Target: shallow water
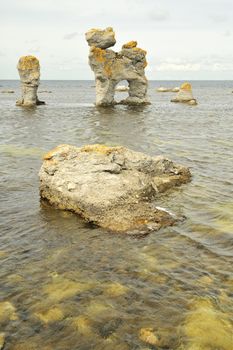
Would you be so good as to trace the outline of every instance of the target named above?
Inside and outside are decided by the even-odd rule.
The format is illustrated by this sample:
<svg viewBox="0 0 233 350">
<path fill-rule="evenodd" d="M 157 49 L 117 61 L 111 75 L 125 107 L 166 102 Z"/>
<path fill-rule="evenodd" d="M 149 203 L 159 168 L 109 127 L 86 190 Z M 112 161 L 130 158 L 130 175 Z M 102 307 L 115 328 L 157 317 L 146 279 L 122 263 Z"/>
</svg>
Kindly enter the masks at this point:
<svg viewBox="0 0 233 350">
<path fill-rule="evenodd" d="M 0 215 L 0 331 L 5 333 L 5 350 L 19 350 L 118 349 L 233 350 L 233 222 L 232 218 L 233 206 L 233 93 L 233 82 L 193 82 L 194 95 L 198 100 L 198 106 L 189 106 L 169 103 L 173 93 L 156 93 L 155 88 L 159 86 L 179 86 L 181 82 L 150 82 L 149 94 L 152 102 L 150 106 L 134 108 L 125 106 L 104 109 L 93 106 L 95 92 L 92 81 L 42 81 L 40 89 L 53 91 L 39 94 L 41 100 L 45 100 L 48 105 L 26 110 L 15 106 L 15 101 L 19 94 L 19 83 L 14 81 L 0 81 L 0 90 L 13 89 L 15 94 L 0 94 L 0 177 Z M 190 168 L 193 175 L 192 182 L 158 198 L 157 205 L 187 218 L 176 226 L 161 230 L 141 239 L 109 234 L 98 228 L 91 227 L 74 214 L 53 209 L 40 201 L 38 190 L 38 176 L 42 154 L 62 142 L 79 146 L 92 143 L 103 143 L 109 145 L 122 145 L 153 155 L 162 154 Z"/>
</svg>

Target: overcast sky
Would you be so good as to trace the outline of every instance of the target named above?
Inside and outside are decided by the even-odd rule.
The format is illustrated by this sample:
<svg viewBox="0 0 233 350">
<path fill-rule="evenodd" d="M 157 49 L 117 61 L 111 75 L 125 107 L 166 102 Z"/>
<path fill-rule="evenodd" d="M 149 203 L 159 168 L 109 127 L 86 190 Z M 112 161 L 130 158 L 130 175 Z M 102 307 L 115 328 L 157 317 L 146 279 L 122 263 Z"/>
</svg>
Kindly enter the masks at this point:
<svg viewBox="0 0 233 350">
<path fill-rule="evenodd" d="M 110 26 L 115 30 L 117 43 L 114 50 L 119 50 L 124 43 L 131 40 L 138 40 L 138 46 L 148 51 L 148 65 L 146 72 L 149 79 L 185 80 L 190 79 L 233 79 L 233 0 L 118 0 L 96 0 L 0 0 L 0 79 L 19 79 L 16 67 L 19 56 L 31 54 L 39 58 L 41 66 L 41 79 L 93 79 L 93 74 L 88 65 L 88 48 L 84 34 L 90 28 L 104 28 Z"/>
</svg>

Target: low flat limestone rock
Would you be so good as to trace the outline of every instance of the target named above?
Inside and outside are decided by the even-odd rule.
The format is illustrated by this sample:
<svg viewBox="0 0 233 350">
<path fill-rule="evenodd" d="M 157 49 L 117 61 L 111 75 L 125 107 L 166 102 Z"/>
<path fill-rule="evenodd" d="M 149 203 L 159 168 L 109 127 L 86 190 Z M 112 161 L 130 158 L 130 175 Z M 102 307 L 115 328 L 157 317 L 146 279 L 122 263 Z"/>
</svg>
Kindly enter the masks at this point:
<svg viewBox="0 0 233 350">
<path fill-rule="evenodd" d="M 197 101 L 196 100 L 193 96 L 192 91 L 192 87 L 190 83 L 183 83 L 180 88 L 178 92 L 177 93 L 176 97 L 171 100 L 171 102 L 176 102 L 187 103 L 191 105 L 197 105 Z"/>
<path fill-rule="evenodd" d="M 168 212 L 156 208 L 154 200 L 158 194 L 174 187 L 190 181 L 191 175 L 187 168 L 177 165 L 163 157 L 151 157 L 141 153 L 133 151 L 124 147 L 108 147 L 104 145 L 89 145 L 79 148 L 69 145 L 61 145 L 46 154 L 39 174 L 40 180 L 40 197 L 47 200 L 58 208 L 74 212 L 90 222 L 114 232 L 140 233 L 144 234 L 175 223 L 176 219 Z"/>
</svg>

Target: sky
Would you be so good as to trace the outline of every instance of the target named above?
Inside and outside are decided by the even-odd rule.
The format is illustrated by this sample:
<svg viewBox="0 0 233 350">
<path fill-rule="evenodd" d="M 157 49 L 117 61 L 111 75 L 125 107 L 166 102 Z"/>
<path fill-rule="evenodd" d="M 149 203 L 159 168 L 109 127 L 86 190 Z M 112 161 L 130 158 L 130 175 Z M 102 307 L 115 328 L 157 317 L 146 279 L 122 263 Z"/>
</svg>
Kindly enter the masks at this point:
<svg viewBox="0 0 233 350">
<path fill-rule="evenodd" d="M 18 73 L 16 68 L 19 57 L 26 55 L 34 55 L 40 60 L 41 70 L 41 79 L 55 79 L 60 80 L 67 79 L 78 80 L 95 78 L 88 64 L 88 46 L 85 40 L 85 32 L 92 28 L 100 28 L 113 27 L 117 42 L 113 49 L 118 52 L 124 43 L 133 40 L 138 41 L 138 46 L 146 50 L 148 65 L 146 72 L 147 78 L 155 80 L 222 80 L 233 80 L 233 0 L 227 0 L 113 0 L 96 0 L 0 0 L 0 79 L 18 79 Z"/>
</svg>

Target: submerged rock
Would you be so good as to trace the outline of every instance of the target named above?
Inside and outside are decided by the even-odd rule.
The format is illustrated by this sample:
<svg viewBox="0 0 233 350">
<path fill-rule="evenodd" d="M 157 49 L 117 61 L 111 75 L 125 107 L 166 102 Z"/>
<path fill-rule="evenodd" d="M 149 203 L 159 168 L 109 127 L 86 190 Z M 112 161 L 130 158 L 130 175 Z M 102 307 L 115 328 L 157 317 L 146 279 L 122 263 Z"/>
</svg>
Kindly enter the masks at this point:
<svg viewBox="0 0 233 350">
<path fill-rule="evenodd" d="M 80 215 L 86 220 L 114 232 L 140 233 L 147 233 L 152 230 L 157 230 L 162 227 L 174 224 L 176 220 L 169 212 L 155 208 L 153 201 L 156 195 L 173 187 L 190 181 L 191 175 L 187 168 L 177 165 L 163 157 L 153 157 L 122 147 L 108 147 L 104 145 L 90 145 L 79 148 L 69 145 L 61 145 L 46 154 L 39 174 L 40 180 L 40 194 L 42 199 L 46 199 L 52 204 L 61 209 L 72 211 Z"/>
<path fill-rule="evenodd" d="M 17 312 L 16 314 L 16 309 L 13 304 L 8 301 L 2 301 L 4 302 L 0 302 L 0 324 L 9 321 L 13 321 L 18 319 Z"/>
<path fill-rule="evenodd" d="M 0 333 L 0 350 L 3 349 L 5 342 L 5 333 Z"/>
<path fill-rule="evenodd" d="M 190 350 L 195 350 L 204 349 L 202 350 L 217 349 L 228 350 L 232 349 L 233 341 L 233 326 L 231 322 L 228 318 L 226 314 L 216 309 L 210 299 L 204 298 L 195 299 L 197 300 L 192 301 L 190 307 L 190 311 L 181 330 L 183 334 L 182 334 L 186 340 L 185 349 Z"/>
<path fill-rule="evenodd" d="M 114 96 L 116 85 L 123 80 L 127 80 L 129 84 L 129 96 L 124 100 L 118 103 L 127 104 L 144 104 L 149 103 L 146 95 L 147 93 L 147 85 L 148 85 L 144 70 L 147 64 L 146 59 L 146 51 L 143 50 L 137 47 L 137 41 L 131 41 L 123 45 L 121 51 L 117 53 L 112 50 L 106 49 L 115 44 L 115 34 L 112 28 L 108 28 L 104 30 L 98 29 L 92 29 L 85 34 L 87 42 L 90 47 L 89 58 L 89 63 L 95 75 L 96 87 L 96 106 L 107 106 L 116 104 Z"/>
<path fill-rule="evenodd" d="M 45 324 L 53 323 L 56 322 L 61 321 L 64 317 L 64 315 L 60 307 L 54 306 L 54 307 L 48 310 L 39 312 L 36 312 L 35 315 L 39 320 Z"/>
<path fill-rule="evenodd" d="M 21 84 L 22 98 L 16 102 L 16 105 L 21 106 L 28 106 L 28 107 L 42 104 L 46 103 L 38 100 L 37 94 L 40 78 L 40 67 L 39 62 L 37 58 L 33 56 L 22 56 L 19 60 L 17 67 L 20 76 Z"/>
<path fill-rule="evenodd" d="M 187 103 L 191 105 L 196 105 L 197 103 L 196 99 L 194 99 L 192 92 L 192 87 L 190 83 L 183 83 L 180 88 L 179 91 L 174 99 L 171 100 L 171 102 L 176 102 Z"/>
<path fill-rule="evenodd" d="M 159 344 L 159 340 L 153 328 L 141 328 L 139 332 L 139 339 L 148 344 L 153 345 L 155 346 Z"/>
</svg>

